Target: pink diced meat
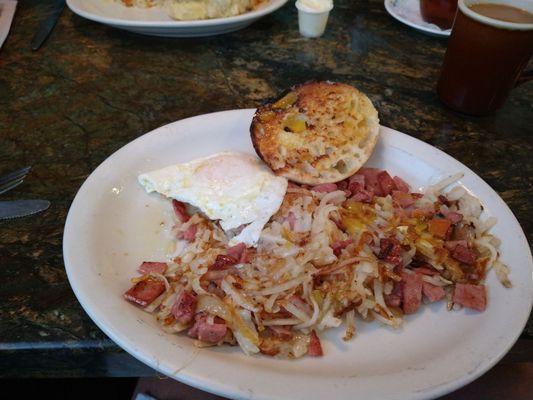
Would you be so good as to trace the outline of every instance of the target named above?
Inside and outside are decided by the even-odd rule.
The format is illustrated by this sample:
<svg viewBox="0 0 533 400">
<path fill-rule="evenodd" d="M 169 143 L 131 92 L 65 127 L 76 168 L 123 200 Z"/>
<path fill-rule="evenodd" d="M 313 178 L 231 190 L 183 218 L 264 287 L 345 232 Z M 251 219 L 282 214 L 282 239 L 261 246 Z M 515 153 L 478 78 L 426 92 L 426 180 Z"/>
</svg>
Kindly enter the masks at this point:
<svg viewBox="0 0 533 400">
<path fill-rule="evenodd" d="M 192 292 L 183 290 L 179 295 L 172 307 L 171 312 L 177 321 L 182 324 L 186 324 L 190 323 L 193 319 L 196 311 L 197 299 L 196 295 Z"/>
<path fill-rule="evenodd" d="M 479 311 L 484 311 L 486 307 L 486 289 L 484 285 L 480 285 L 468 284 L 457 283 L 453 292 L 452 301 L 465 307 L 473 309 Z"/>
<path fill-rule="evenodd" d="M 177 233 L 177 238 L 185 240 L 189 242 L 194 242 L 194 241 L 196 237 L 197 229 L 197 224 L 195 224 L 188 227 L 185 231 L 181 231 Z"/>
<path fill-rule="evenodd" d="M 391 176 L 385 171 L 383 171 L 378 174 L 377 178 L 379 185 L 381 189 L 381 194 L 382 196 L 386 196 L 391 194 L 393 190 L 397 190 L 397 188 Z"/>
<path fill-rule="evenodd" d="M 403 310 L 405 314 L 411 314 L 416 312 L 419 308 L 421 304 L 422 296 L 422 292 L 423 280 L 421 274 L 414 273 L 408 274 L 410 273 L 402 272 L 403 290 L 403 296 L 402 300 L 403 306 Z"/>
<path fill-rule="evenodd" d="M 386 295 L 384 295 L 385 301 L 388 306 L 396 307 L 400 307 L 402 301 L 403 293 L 403 283 L 401 282 L 394 282 L 393 290 L 392 290 L 390 294 Z"/>
<path fill-rule="evenodd" d="M 431 302 L 435 302 L 440 300 L 445 297 L 445 292 L 443 288 L 424 281 L 422 285 L 422 290 L 425 297 Z"/>
<path fill-rule="evenodd" d="M 348 240 L 341 241 L 337 241 L 330 245 L 333 250 L 333 253 L 337 256 L 339 256 L 342 250 L 348 246 L 349 244 L 353 243 L 353 239 L 346 239 Z"/>
<path fill-rule="evenodd" d="M 365 189 L 371 191 L 378 196 L 382 196 L 381 188 L 378 179 L 378 174 L 382 171 L 375 168 L 361 168 L 357 174 L 363 175 L 365 179 Z"/>
<path fill-rule="evenodd" d="M 319 339 L 315 331 L 316 330 L 312 330 L 310 336 L 310 341 L 308 349 L 308 355 L 316 357 L 319 356 L 323 356 L 323 352 L 321 344 Z"/>
<path fill-rule="evenodd" d="M 219 343 L 225 336 L 227 332 L 227 326 L 225 322 L 219 322 L 215 321 L 213 324 L 209 324 L 207 320 L 207 315 L 201 313 L 196 315 L 195 319 L 195 323 L 191 329 L 189 329 L 188 334 L 191 337 L 196 338 L 204 342 L 214 344 Z"/>
<path fill-rule="evenodd" d="M 473 251 L 462 245 L 457 245 L 452 252 L 451 255 L 453 258 L 465 264 L 471 265 L 475 264 L 476 258 L 476 253 Z"/>
<path fill-rule="evenodd" d="M 327 193 L 332 192 L 337 190 L 337 185 L 334 183 L 323 183 L 325 184 L 321 184 L 314 186 L 313 186 L 311 190 L 317 192 L 322 192 Z"/>
<path fill-rule="evenodd" d="M 408 193 L 410 192 L 410 187 L 404 180 L 397 176 L 394 176 L 393 180 L 397 188 L 397 190 L 401 192 Z"/>
<path fill-rule="evenodd" d="M 128 301 L 136 305 L 144 308 L 150 304 L 165 291 L 165 285 L 162 280 L 148 278 L 138 282 L 124 294 L 124 298 Z"/>
<path fill-rule="evenodd" d="M 166 270 L 167 268 L 167 264 L 162 262 L 147 262 L 145 261 L 139 266 L 138 271 L 139 273 L 144 274 L 148 274 L 152 272 L 163 274 Z"/>
<path fill-rule="evenodd" d="M 186 210 L 186 207 L 184 203 L 174 199 L 173 201 L 172 199 L 172 205 L 176 216 L 180 222 L 184 223 L 188 221 L 190 218 Z"/>
</svg>

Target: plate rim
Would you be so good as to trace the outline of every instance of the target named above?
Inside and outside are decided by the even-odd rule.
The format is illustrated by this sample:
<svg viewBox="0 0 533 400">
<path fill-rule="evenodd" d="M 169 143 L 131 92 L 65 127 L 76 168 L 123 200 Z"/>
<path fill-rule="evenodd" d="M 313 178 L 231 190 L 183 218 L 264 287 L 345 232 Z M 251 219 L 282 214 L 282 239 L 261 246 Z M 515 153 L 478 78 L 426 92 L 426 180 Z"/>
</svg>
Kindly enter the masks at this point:
<svg viewBox="0 0 533 400">
<path fill-rule="evenodd" d="M 447 31 L 438 30 L 421 25 L 419 25 L 403 17 L 396 13 L 392 4 L 392 0 L 384 0 L 384 5 L 386 10 L 393 18 L 402 23 L 412 28 L 421 32 L 440 37 L 449 37 L 451 34 L 451 29 Z"/>
<path fill-rule="evenodd" d="M 245 399 L 251 395 L 244 389 L 225 384 L 220 381 L 215 381 L 211 378 L 181 370 L 185 367 L 176 372 L 170 372 L 163 369 L 159 364 L 153 366 L 153 361 L 147 352 L 129 345 L 128 340 L 120 337 L 114 330 L 103 323 L 86 303 L 87 298 L 80 294 L 79 289 L 72 275 L 73 270 L 69 258 L 69 242 L 74 239 L 70 232 L 72 227 L 76 206 L 80 203 L 84 188 L 89 185 L 98 170 L 105 169 L 106 165 L 116 153 L 123 151 L 134 143 L 159 134 L 168 126 L 206 117 L 216 118 L 219 114 L 240 113 L 244 115 L 252 114 L 256 109 L 234 109 L 198 115 L 183 119 L 161 126 L 134 139 L 112 153 L 96 167 L 79 188 L 67 214 L 63 237 L 63 258 L 69 283 L 78 301 L 94 323 L 114 342 L 129 354 L 158 372 L 184 383 L 204 391 L 232 398 Z M 520 324 L 521 328 L 509 337 L 499 353 L 489 360 L 485 359 L 476 367 L 475 371 L 455 380 L 440 385 L 409 393 L 411 399 L 424 399 L 438 397 L 463 387 L 484 374 L 503 358 L 517 341 L 527 323 L 533 304 L 533 290 L 530 290 L 528 312 L 524 314 Z M 526 258 L 529 260 L 531 276 L 529 287 L 533 289 L 533 258 L 524 231 L 512 211 L 498 194 L 479 176 L 469 168 L 443 151 L 421 140 L 391 128 L 381 126 L 387 136 L 392 135 L 400 135 L 403 139 L 436 152 L 447 160 L 455 163 L 481 182 L 486 189 L 502 203 L 513 224 L 519 228 L 521 247 L 527 250 Z M 282 399 L 274 394 L 267 394 L 255 393 L 253 398 L 262 399 Z"/>
<path fill-rule="evenodd" d="M 139 27 L 187 29 L 216 27 L 220 26 L 243 23 L 255 20 L 266 15 L 274 12 L 286 4 L 289 0 L 268 0 L 269 4 L 264 7 L 231 17 L 217 18 L 200 20 L 184 21 L 170 20 L 172 21 L 158 21 L 136 20 L 107 17 L 101 17 L 93 13 L 88 12 L 82 9 L 77 6 L 77 0 L 65 0 L 68 6 L 72 12 L 84 18 L 92 21 L 123 28 L 127 27 L 132 28 Z"/>
</svg>

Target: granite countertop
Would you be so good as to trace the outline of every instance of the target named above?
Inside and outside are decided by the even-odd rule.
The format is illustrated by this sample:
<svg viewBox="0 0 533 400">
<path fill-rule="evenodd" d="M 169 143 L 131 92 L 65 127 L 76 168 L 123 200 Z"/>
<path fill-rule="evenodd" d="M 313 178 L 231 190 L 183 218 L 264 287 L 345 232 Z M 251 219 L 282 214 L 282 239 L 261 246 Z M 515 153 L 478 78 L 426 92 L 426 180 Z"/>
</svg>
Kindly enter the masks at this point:
<svg viewBox="0 0 533 400">
<path fill-rule="evenodd" d="M 533 237 L 533 142 L 533 84 L 517 87 L 502 110 L 490 117 L 475 118 L 458 115 L 443 107 L 436 97 L 435 86 L 447 40 L 423 35 L 393 20 L 385 11 L 382 0 L 336 1 L 325 36 L 314 41 L 298 35 L 295 9 L 292 3 L 240 32 L 210 38 L 176 39 L 146 37 L 114 29 L 80 18 L 66 8 L 50 37 L 40 51 L 31 52 L 29 42 L 40 20 L 53 1 L 20 1 L 11 32 L 0 54 L 0 174 L 31 164 L 34 169 L 23 185 L 1 197 L 5 199 L 44 198 L 53 202 L 49 210 L 33 217 L 0 222 L 0 349 L 0 377 L 24 377 L 143 376 L 155 373 L 122 351 L 97 328 L 79 305 L 68 283 L 62 259 L 62 233 L 70 203 L 86 177 L 109 155 L 135 138 L 155 128 L 186 117 L 221 110 L 252 107 L 292 85 L 312 79 L 329 79 L 353 84 L 369 95 L 378 109 L 382 124 L 409 134 L 439 148 L 470 167 L 500 194 L 519 220 L 531 244 Z M 533 326 L 531 319 L 517 344 L 502 362 L 533 362 Z"/>
</svg>

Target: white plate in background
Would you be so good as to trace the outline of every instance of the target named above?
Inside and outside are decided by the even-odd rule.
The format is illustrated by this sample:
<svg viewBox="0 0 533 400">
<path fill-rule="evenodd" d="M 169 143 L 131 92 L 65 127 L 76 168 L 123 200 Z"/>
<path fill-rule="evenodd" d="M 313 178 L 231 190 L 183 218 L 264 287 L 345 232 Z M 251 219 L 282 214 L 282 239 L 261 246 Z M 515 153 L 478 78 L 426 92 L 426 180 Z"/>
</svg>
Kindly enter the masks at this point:
<svg viewBox="0 0 533 400">
<path fill-rule="evenodd" d="M 187 21 L 178 21 L 169 17 L 165 10 L 153 7 L 148 9 L 131 7 L 126 7 L 118 2 L 110 0 L 67 0 L 68 7 L 75 13 L 87 19 L 121 29 L 145 35 L 172 37 L 196 37 L 216 35 L 235 31 L 246 27 L 258 19 L 275 11 L 284 5 L 289 0 L 267 0 L 255 10 L 236 16 L 222 18 Z"/>
<path fill-rule="evenodd" d="M 254 154 L 248 131 L 254 110 L 248 109 L 207 114 L 166 125 L 142 136 L 115 152 L 90 175 L 77 193 L 69 212 L 65 228 L 63 245 L 65 266 L 71 286 L 84 309 L 98 326 L 116 343 L 136 358 L 162 373 L 192 386 L 230 398 L 263 400 L 356 399 L 427 399 L 446 394 L 470 382 L 485 372 L 504 356 L 523 330 L 531 309 L 533 289 L 532 279 L 533 267 L 530 249 L 518 222 L 502 199 L 480 178 L 465 166 L 436 148 L 400 132 L 382 126 L 374 154 L 368 164 L 385 169 L 403 178 L 414 187 L 422 186 L 446 174 L 462 171 L 465 175 L 460 183 L 482 200 L 486 214 L 496 216 L 499 221 L 492 231 L 502 240 L 501 258 L 511 269 L 512 289 L 503 288 L 491 270 L 487 277 L 488 305 L 483 314 L 467 310 L 447 312 L 444 302 L 423 306 L 417 314 L 405 316 L 404 327 L 396 331 L 375 323 L 358 322 L 356 337 L 347 343 L 342 340 L 343 328 L 331 330 L 321 336 L 325 354 L 323 358 L 306 357 L 296 360 L 280 360 L 263 356 L 248 357 L 237 347 L 194 348 L 192 340 L 185 335 L 171 335 L 161 331 L 154 317 L 123 300 L 122 295 L 131 285 L 130 279 L 142 260 L 154 260 L 163 255 L 166 239 L 160 224 L 171 211 L 170 202 L 147 194 L 136 181 L 140 173 L 225 150 L 236 150 Z"/>
<path fill-rule="evenodd" d="M 422 32 L 434 36 L 449 37 L 452 29 L 444 30 L 434 24 L 428 23 L 423 20 L 420 11 L 420 0 L 385 0 L 384 3 L 386 11 L 394 18 L 402 23 Z"/>
</svg>

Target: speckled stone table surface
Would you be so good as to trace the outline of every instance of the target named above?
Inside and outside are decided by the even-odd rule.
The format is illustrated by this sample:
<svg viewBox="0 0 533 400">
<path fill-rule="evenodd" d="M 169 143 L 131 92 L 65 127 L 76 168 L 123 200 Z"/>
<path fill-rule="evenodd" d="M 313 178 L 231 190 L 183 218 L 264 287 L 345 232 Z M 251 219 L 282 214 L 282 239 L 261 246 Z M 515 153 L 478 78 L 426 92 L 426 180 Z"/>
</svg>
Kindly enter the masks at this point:
<svg viewBox="0 0 533 400">
<path fill-rule="evenodd" d="M 131 140 L 159 126 L 185 117 L 221 110 L 256 106 L 263 99 L 273 96 L 293 84 L 312 79 L 330 79 L 354 84 L 368 94 L 378 108 L 382 124 L 410 134 L 443 150 L 473 169 L 503 197 L 519 220 L 531 244 L 533 237 L 533 83 L 515 89 L 504 108 L 491 117 L 475 118 L 458 115 L 443 107 L 436 97 L 435 86 L 447 40 L 426 36 L 396 22 L 385 12 L 382 0 L 337 1 L 325 35 L 317 40 L 304 39 L 298 35 L 295 8 L 291 3 L 240 32 L 211 38 L 191 39 L 170 39 L 147 37 L 116 30 L 81 18 L 66 9 L 45 45 L 37 52 L 30 51 L 30 38 L 53 1 L 20 1 L 10 35 L 0 51 L 0 174 L 31 164 L 34 169 L 23 185 L 1 197 L 6 199 L 45 198 L 53 203 L 48 211 L 29 218 L 0 222 L 0 377 L 148 376 L 155 373 L 122 351 L 99 330 L 81 308 L 69 286 L 62 259 L 62 230 L 71 201 L 83 181 L 104 159 Z M 533 364 L 533 327 L 531 320 L 519 341 L 499 365 Z"/>
</svg>

